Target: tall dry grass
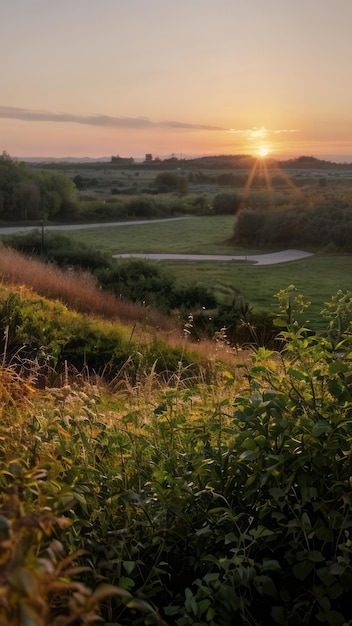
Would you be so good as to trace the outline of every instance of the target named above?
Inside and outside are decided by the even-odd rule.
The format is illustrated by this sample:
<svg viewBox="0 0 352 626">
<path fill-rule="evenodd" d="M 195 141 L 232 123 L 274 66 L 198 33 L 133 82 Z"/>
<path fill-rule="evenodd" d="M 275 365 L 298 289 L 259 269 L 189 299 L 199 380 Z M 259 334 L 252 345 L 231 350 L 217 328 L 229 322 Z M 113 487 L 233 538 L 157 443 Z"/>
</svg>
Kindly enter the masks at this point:
<svg viewBox="0 0 352 626">
<path fill-rule="evenodd" d="M 128 325 L 143 324 L 160 332 L 164 339 L 172 348 L 183 344 L 183 348 L 211 361 L 221 361 L 228 364 L 242 362 L 245 356 L 244 352 L 239 353 L 227 345 L 222 346 L 211 340 L 192 342 L 191 332 L 189 339 L 185 340 L 182 331 L 172 319 L 162 315 L 155 309 L 139 306 L 127 300 L 118 299 L 111 293 L 102 291 L 94 285 L 94 278 L 89 274 L 75 275 L 64 271 L 51 264 L 46 264 L 5 246 L 0 243 L 0 281 L 5 284 L 17 287 L 25 287 L 48 299 L 57 300 L 76 312 L 104 318 L 110 320 L 117 320 Z"/>
<path fill-rule="evenodd" d="M 93 284 L 92 278 L 87 279 L 87 275 L 71 275 L 50 264 L 45 263 L 22 254 L 10 248 L 0 245 L 0 279 L 3 284 L 19 286 L 23 285 L 33 290 L 40 295 L 49 299 L 58 300 L 70 308 L 80 313 L 90 314 L 103 317 L 110 320 L 118 320 L 129 324 L 144 323 L 153 327 L 169 331 L 173 329 L 174 325 L 170 319 L 162 315 L 155 310 L 140 306 L 126 300 L 116 298 L 113 294 L 102 291 Z"/>
</svg>

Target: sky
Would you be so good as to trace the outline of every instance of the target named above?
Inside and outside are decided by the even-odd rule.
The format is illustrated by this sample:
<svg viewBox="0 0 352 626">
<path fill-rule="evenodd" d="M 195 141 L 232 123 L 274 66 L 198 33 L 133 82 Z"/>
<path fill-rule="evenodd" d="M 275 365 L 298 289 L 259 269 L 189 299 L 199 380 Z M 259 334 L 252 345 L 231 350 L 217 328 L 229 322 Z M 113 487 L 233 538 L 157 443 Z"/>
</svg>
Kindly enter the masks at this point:
<svg viewBox="0 0 352 626">
<path fill-rule="evenodd" d="M 352 162 L 352 0 L 169 0 L 12 0 L 2 3 L 0 27 L 0 153 L 4 150 L 14 157 L 100 157 L 113 155 L 140 158 L 151 152 L 154 157 L 233 154 L 267 154 L 279 159 L 303 155 Z"/>
</svg>

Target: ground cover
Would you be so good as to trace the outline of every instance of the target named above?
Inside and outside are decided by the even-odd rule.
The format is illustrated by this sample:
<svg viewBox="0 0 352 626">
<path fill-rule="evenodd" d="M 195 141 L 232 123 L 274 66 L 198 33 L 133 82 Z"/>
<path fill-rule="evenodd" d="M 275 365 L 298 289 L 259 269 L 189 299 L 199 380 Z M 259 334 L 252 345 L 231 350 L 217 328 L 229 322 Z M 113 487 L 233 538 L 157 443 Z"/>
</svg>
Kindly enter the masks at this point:
<svg viewBox="0 0 352 626">
<path fill-rule="evenodd" d="M 299 261 L 267 266 L 257 266 L 245 263 L 246 257 L 253 254 L 264 253 L 268 250 L 222 245 L 232 231 L 234 220 L 233 216 L 211 216 L 193 218 L 172 222 L 157 223 L 148 225 L 134 225 L 114 228 L 104 228 L 74 231 L 71 236 L 97 247 L 102 251 L 110 253 L 139 252 L 149 252 L 227 254 L 243 256 L 243 263 L 221 263 L 182 261 L 163 261 L 163 266 L 172 271 L 181 282 L 198 282 L 212 288 L 222 301 L 228 302 L 237 294 L 254 307 L 261 310 L 272 311 L 275 306 L 274 294 L 292 283 L 313 303 L 310 312 L 312 321 L 318 324 L 320 311 L 338 288 L 347 289 L 351 288 L 352 258 L 348 255 L 316 255 Z"/>
<path fill-rule="evenodd" d="M 138 379 L 118 376 L 109 383 L 84 373 L 41 391 L 35 385 L 35 367 L 24 381 L 12 367 L 0 366 L 0 396 L 2 403 L 0 434 L 0 546 L 1 561 L 0 620 L 1 625 L 34 624 L 41 626 L 87 626 L 98 623 L 99 613 L 105 626 L 180 626 L 253 625 L 343 626 L 349 623 L 352 585 L 351 510 L 352 433 L 351 318 L 352 297 L 337 297 L 330 312 L 329 337 L 312 336 L 299 326 L 296 315 L 306 307 L 301 295 L 290 289 L 278 297 L 278 332 L 281 327 L 286 348 L 280 354 L 260 347 L 246 363 L 235 359 L 227 370 L 214 368 L 209 381 L 200 373 L 186 379 L 181 365 L 168 385 L 151 364 Z"/>
<path fill-rule="evenodd" d="M 172 221 L 155 222 L 151 220 L 149 224 L 135 224 L 104 228 L 75 230 L 70 233 L 72 237 L 110 254 L 130 252 L 156 252 L 224 254 L 233 254 L 234 247 L 230 245 L 223 245 L 224 240 L 230 237 L 234 222 L 234 216 L 206 216 L 194 218 L 193 217 Z M 246 254 L 246 249 L 241 249 L 242 254 Z M 251 248 L 247 248 L 248 253 Z"/>
<path fill-rule="evenodd" d="M 308 311 L 311 321 L 319 327 L 319 312 L 330 299 L 337 289 L 347 290 L 351 288 L 352 262 L 352 256 L 333 256 L 315 255 L 308 258 L 296 261 L 267 266 L 258 266 L 242 263 L 202 263 L 178 261 L 177 262 L 165 261 L 165 266 L 182 280 L 186 282 L 192 280 L 207 284 L 214 289 L 220 298 L 225 300 L 234 296 L 240 296 L 254 308 L 274 312 L 276 304 L 274 294 L 291 284 L 295 284 L 299 291 L 305 294 L 307 298 L 312 304 Z"/>
</svg>

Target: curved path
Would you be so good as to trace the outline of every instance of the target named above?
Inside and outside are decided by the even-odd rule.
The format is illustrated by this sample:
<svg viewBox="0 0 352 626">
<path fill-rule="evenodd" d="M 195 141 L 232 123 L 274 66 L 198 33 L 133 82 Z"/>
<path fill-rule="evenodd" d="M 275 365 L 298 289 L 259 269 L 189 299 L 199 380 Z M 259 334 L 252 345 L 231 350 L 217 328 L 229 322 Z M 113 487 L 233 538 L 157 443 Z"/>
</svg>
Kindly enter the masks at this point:
<svg viewBox="0 0 352 626">
<path fill-rule="evenodd" d="M 163 218 L 150 220 L 136 220 L 113 222 L 106 222 L 90 224 L 52 225 L 48 225 L 26 226 L 0 227 L 0 235 L 13 234 L 19 232 L 23 233 L 38 230 L 44 227 L 45 231 L 49 230 L 52 231 L 65 231 L 87 229 L 93 228 L 114 227 L 149 224 L 161 222 L 168 222 L 186 219 L 194 219 L 186 216 L 182 217 L 168 218 Z"/>
<path fill-rule="evenodd" d="M 200 261 L 215 261 L 230 262 L 234 261 L 247 262 L 259 265 L 269 265 L 298 260 L 301 259 L 312 256 L 312 253 L 299 250 L 286 250 L 278 252 L 258 255 L 239 256 L 215 255 L 174 254 L 132 253 L 118 254 L 114 254 L 112 258 L 139 258 L 147 260 L 177 260 Z"/>
<path fill-rule="evenodd" d="M 299 250 L 286 250 L 278 252 L 258 255 L 239 256 L 219 255 L 170 254 L 138 253 L 114 254 L 112 258 L 138 258 L 154 260 L 179 260 L 198 261 L 247 262 L 259 265 L 268 265 L 298 260 L 304 258 L 312 256 L 312 253 Z M 146 224 L 175 221 L 194 218 L 186 216 L 181 217 L 156 219 L 152 220 L 141 220 L 105 223 L 85 224 L 57 225 L 51 225 L 0 227 L 0 235 L 13 234 L 19 232 L 27 232 L 40 229 L 44 227 L 46 231 L 67 231 L 94 228 L 115 227 Z"/>
</svg>

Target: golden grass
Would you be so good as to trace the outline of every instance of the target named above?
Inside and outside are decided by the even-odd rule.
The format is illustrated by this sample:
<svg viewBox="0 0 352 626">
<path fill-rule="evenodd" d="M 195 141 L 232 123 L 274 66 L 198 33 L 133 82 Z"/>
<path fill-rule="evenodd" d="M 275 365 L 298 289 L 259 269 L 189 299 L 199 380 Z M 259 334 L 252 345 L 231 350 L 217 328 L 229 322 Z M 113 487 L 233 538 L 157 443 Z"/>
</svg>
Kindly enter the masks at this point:
<svg viewBox="0 0 352 626">
<path fill-rule="evenodd" d="M 170 319 L 162 315 L 155 310 L 140 306 L 126 300 L 118 300 L 113 294 L 102 291 L 93 284 L 92 277 L 87 278 L 87 274 L 77 275 L 71 275 L 50 264 L 45 264 L 22 254 L 12 249 L 1 246 L 0 251 L 0 280 L 5 284 L 9 285 L 24 286 L 33 290 L 40 295 L 49 299 L 58 300 L 76 312 L 99 316 L 111 320 L 118 320 L 128 324 L 143 323 L 164 330 L 170 330 L 173 326 Z"/>
<path fill-rule="evenodd" d="M 189 339 L 185 340 L 181 329 L 177 327 L 177 322 L 148 307 L 139 306 L 127 300 L 118 299 L 111 293 L 102 291 L 94 284 L 94 280 L 91 274 L 85 273 L 78 275 L 63 271 L 51 264 L 46 264 L 0 244 L 0 280 L 3 284 L 13 287 L 20 293 L 21 297 L 29 297 L 35 293 L 46 298 L 59 301 L 71 310 L 94 317 L 99 317 L 112 321 L 118 321 L 133 327 L 132 335 L 137 324 L 139 340 L 151 341 L 150 329 L 154 328 L 157 332 L 170 347 L 183 346 L 185 350 L 191 352 L 212 362 L 218 361 L 228 365 L 235 364 L 247 358 L 244 352 L 239 353 L 228 345 L 220 345 L 213 341 L 207 340 L 193 342 Z M 141 326 L 145 328 L 144 333 Z"/>
</svg>

